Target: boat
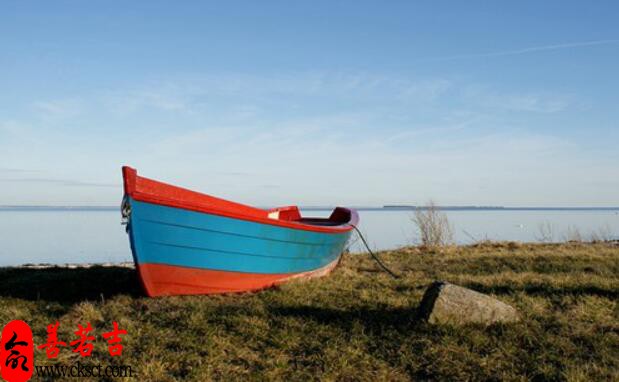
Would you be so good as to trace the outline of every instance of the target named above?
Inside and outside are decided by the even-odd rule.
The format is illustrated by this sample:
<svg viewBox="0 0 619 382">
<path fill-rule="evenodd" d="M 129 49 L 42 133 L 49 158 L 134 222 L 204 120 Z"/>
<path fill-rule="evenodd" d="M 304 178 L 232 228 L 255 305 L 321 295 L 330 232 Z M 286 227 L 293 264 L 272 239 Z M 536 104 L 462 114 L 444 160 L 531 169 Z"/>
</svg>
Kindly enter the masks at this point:
<svg viewBox="0 0 619 382">
<path fill-rule="evenodd" d="M 124 195 L 121 207 L 137 272 L 146 295 L 153 297 L 175 295 L 215 294 L 257 291 L 297 278 L 311 278 L 326 275 L 337 266 L 347 242 L 359 220 L 356 210 L 340 207 L 334 208 L 328 218 L 304 217 L 297 206 L 288 206 L 270 209 L 262 209 L 222 199 L 140 176 L 134 168 L 123 166 Z"/>
</svg>

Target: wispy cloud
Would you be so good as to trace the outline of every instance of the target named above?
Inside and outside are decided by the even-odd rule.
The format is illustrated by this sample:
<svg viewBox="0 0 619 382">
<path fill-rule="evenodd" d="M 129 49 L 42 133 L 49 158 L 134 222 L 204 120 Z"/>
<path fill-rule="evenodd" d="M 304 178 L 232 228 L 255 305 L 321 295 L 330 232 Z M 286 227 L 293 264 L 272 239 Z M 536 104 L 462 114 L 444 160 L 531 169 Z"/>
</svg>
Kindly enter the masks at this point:
<svg viewBox="0 0 619 382">
<path fill-rule="evenodd" d="M 508 56 L 521 55 L 547 51 L 554 51 L 558 50 L 592 46 L 617 44 L 619 43 L 619 39 L 610 39 L 606 40 L 598 40 L 579 42 L 575 42 L 538 46 L 528 47 L 519 49 L 499 51 L 455 55 L 420 58 L 416 61 L 447 61 L 465 59 Z"/>
<path fill-rule="evenodd" d="M 457 130 L 479 122 L 473 119 L 436 131 L 432 139 L 417 140 L 405 135 L 395 135 L 388 139 L 365 135 L 357 137 L 351 142 L 354 131 L 342 124 L 319 132 L 292 128 L 271 129 L 268 133 L 259 129 L 227 128 L 214 131 L 210 129 L 188 133 L 183 137 L 172 137 L 146 150 L 158 154 L 152 160 L 157 166 L 150 164 L 143 168 L 144 175 L 170 174 L 168 179 L 187 187 L 253 204 L 283 204 L 293 202 L 310 204 L 333 203 L 379 204 L 391 200 L 421 202 L 432 197 L 451 203 L 483 202 L 479 197 L 479 187 L 486 186 L 493 194 L 482 196 L 496 204 L 530 202 L 516 193 L 525 183 L 532 187 L 542 187 L 549 173 L 556 174 L 558 184 L 551 187 L 556 192 L 573 182 L 573 176 L 566 169 L 578 161 L 570 159 L 578 149 L 569 142 L 555 137 L 529 133 L 525 131 L 492 133 L 488 135 L 470 134 L 456 134 Z M 236 187 L 217 185 L 218 176 L 196 178 L 195 173 L 181 169 L 183 163 L 203 163 L 205 169 L 217 165 L 208 158 L 217 158 L 217 162 L 233 168 L 245 167 L 248 172 L 261 176 L 239 176 L 234 178 Z M 456 196 L 452 192 L 455 186 L 461 191 Z M 360 186 L 366 192 L 358 192 Z"/>
<path fill-rule="evenodd" d="M 156 89 L 152 89 L 132 90 L 124 92 L 115 92 L 106 94 L 103 100 L 111 110 L 122 114 L 131 113 L 141 109 L 151 109 L 169 112 L 178 112 L 187 111 L 191 106 L 186 94 L 179 93 L 176 89 L 172 89 L 166 86 Z"/>
<path fill-rule="evenodd" d="M 79 114 L 82 110 L 82 105 L 80 101 L 73 99 L 60 99 L 56 100 L 52 100 L 38 101 L 34 102 L 33 106 L 38 110 L 42 112 L 48 116 L 62 118 L 69 117 L 73 117 Z"/>
<path fill-rule="evenodd" d="M 452 136 L 457 132 L 471 128 L 482 121 L 483 115 L 475 113 L 462 113 L 462 115 L 450 116 L 443 121 L 410 128 L 405 130 L 399 130 L 389 135 L 385 135 L 383 142 L 387 144 L 400 144 L 408 142 L 414 139 L 422 139 L 427 142 L 437 138 L 441 139 L 448 135 Z"/>
<path fill-rule="evenodd" d="M 226 198 L 257 205 L 299 204 L 379 204 L 391 201 L 418 203 L 432 197 L 450 204 L 528 202 L 523 185 L 549 190 L 541 201 L 555 200 L 550 193 L 570 189 L 570 195 L 586 201 L 590 194 L 574 187 L 574 181 L 589 171 L 579 161 L 577 150 L 552 136 L 533 135 L 537 126 L 521 123 L 538 113 L 568 113 L 579 100 L 576 95 L 565 94 L 534 85 L 516 88 L 494 83 L 478 83 L 463 79 L 363 73 L 356 74 L 303 72 L 284 75 L 258 75 L 232 74 L 168 80 L 161 83 L 139 84 L 115 91 L 75 95 L 83 109 L 72 125 L 89 127 L 82 130 L 62 129 L 68 120 L 57 118 L 39 118 L 0 123 L 0 156 L 5 169 L 38 168 L 43 174 L 23 174 L 0 170 L 0 198 L 7 203 L 34 203 L 41 200 L 66 204 L 117 200 L 121 195 L 119 166 L 130 163 L 145 175 Z M 545 187 L 548 177 L 558 178 L 551 187 Z M 614 170 L 601 170 L 598 179 Z M 55 102 L 47 109 L 60 112 Z"/>
<path fill-rule="evenodd" d="M 44 183 L 64 186 L 77 187 L 111 187 L 116 188 L 121 186 L 118 182 L 117 184 L 111 183 L 102 183 L 90 182 L 71 180 L 62 179 L 44 178 L 0 178 L 0 182 L 17 183 Z"/>
<path fill-rule="evenodd" d="M 41 172 L 38 170 L 27 169 L 21 168 L 12 168 L 0 167 L 0 173 L 32 173 Z"/>
<path fill-rule="evenodd" d="M 214 172 L 219 175 L 230 176 L 247 176 L 252 174 L 245 172 L 224 171 L 216 171 L 218 172 Z"/>
<path fill-rule="evenodd" d="M 516 95 L 507 98 L 503 106 L 508 109 L 518 111 L 527 111 L 543 113 L 555 113 L 564 110 L 570 103 L 563 97 L 557 97 L 545 96 L 538 94 L 527 94 L 525 95 Z"/>
<path fill-rule="evenodd" d="M 287 73 L 272 75 L 255 75 L 238 73 L 184 77 L 148 85 L 142 88 L 111 92 L 105 95 L 104 104 L 109 105 L 112 111 L 131 112 L 146 108 L 177 112 L 203 112 L 207 110 L 220 110 L 223 104 L 225 111 L 235 110 L 253 116 L 265 107 L 284 104 L 291 106 L 298 105 L 298 97 L 312 97 L 312 103 L 331 102 L 335 99 L 345 99 L 350 101 L 383 99 L 387 94 L 392 100 L 407 101 L 418 101 L 433 100 L 446 92 L 451 86 L 450 80 L 443 78 L 416 78 L 404 76 L 388 76 L 363 72 L 349 73 L 325 71 Z"/>
<path fill-rule="evenodd" d="M 566 110 L 568 107 L 580 104 L 572 94 L 533 90 L 528 92 L 508 92 L 500 91 L 484 86 L 467 86 L 462 94 L 464 99 L 470 104 L 497 111 L 507 111 L 541 113 L 556 113 Z"/>
</svg>

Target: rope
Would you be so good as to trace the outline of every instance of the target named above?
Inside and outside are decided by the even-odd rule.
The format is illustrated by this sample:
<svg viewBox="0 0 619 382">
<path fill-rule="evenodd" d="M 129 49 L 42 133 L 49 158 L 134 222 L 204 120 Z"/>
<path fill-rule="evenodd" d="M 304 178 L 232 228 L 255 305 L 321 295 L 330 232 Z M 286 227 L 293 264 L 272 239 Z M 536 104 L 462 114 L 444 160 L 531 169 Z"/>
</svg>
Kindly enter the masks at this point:
<svg viewBox="0 0 619 382">
<path fill-rule="evenodd" d="M 370 248 L 364 237 L 360 231 L 355 225 L 351 224 L 351 225 L 356 231 L 358 235 L 362 241 L 365 247 L 368 251 L 371 256 L 379 265 L 382 269 L 394 278 L 396 278 L 397 279 L 401 277 L 387 267 L 380 259 Z"/>
</svg>

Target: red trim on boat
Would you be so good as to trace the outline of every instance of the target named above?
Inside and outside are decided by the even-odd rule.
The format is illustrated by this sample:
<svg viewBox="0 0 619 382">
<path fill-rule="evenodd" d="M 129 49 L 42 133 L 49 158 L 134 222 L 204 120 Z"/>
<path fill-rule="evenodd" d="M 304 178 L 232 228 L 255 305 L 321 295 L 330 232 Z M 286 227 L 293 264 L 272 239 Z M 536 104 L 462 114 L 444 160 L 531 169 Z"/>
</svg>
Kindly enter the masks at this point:
<svg viewBox="0 0 619 382">
<path fill-rule="evenodd" d="M 211 270 L 150 263 L 139 264 L 137 268 L 146 294 L 150 297 L 177 295 L 210 294 L 235 293 L 256 291 L 271 287 L 298 278 L 313 278 L 323 276 L 331 272 L 339 263 L 339 258 L 324 267 L 311 271 L 294 274 L 269 274 L 247 273 Z"/>
<path fill-rule="evenodd" d="M 340 233 L 349 231 L 359 222 L 358 213 L 354 210 L 341 207 L 336 208 L 328 219 L 301 218 L 297 206 L 282 207 L 269 210 L 265 210 L 218 198 L 161 182 L 138 176 L 136 170 L 125 165 L 122 169 L 123 174 L 125 194 L 136 200 L 156 204 L 238 219 L 302 230 L 326 233 Z"/>
</svg>

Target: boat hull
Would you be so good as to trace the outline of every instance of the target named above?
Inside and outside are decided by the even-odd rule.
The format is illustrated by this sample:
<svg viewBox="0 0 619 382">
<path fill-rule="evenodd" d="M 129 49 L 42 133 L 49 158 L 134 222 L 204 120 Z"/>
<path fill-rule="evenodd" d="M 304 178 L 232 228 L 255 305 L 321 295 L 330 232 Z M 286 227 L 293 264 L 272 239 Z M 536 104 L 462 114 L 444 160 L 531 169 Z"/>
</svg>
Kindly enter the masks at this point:
<svg viewBox="0 0 619 382">
<path fill-rule="evenodd" d="M 324 276 L 336 267 L 339 259 L 318 270 L 294 274 L 271 274 L 245 273 L 192 268 L 150 263 L 141 264 L 138 269 L 146 294 L 152 297 L 159 296 L 201 294 L 211 294 L 238 293 L 256 291 L 275 286 L 296 278 L 310 278 Z"/>
<path fill-rule="evenodd" d="M 270 287 L 294 278 L 316 277 L 326 274 L 336 266 L 352 231 L 319 232 L 229 217 L 141 201 L 129 197 L 128 201 L 131 206 L 131 215 L 128 227 L 133 255 L 146 294 L 150 296 L 227 293 L 254 291 Z"/>
</svg>

